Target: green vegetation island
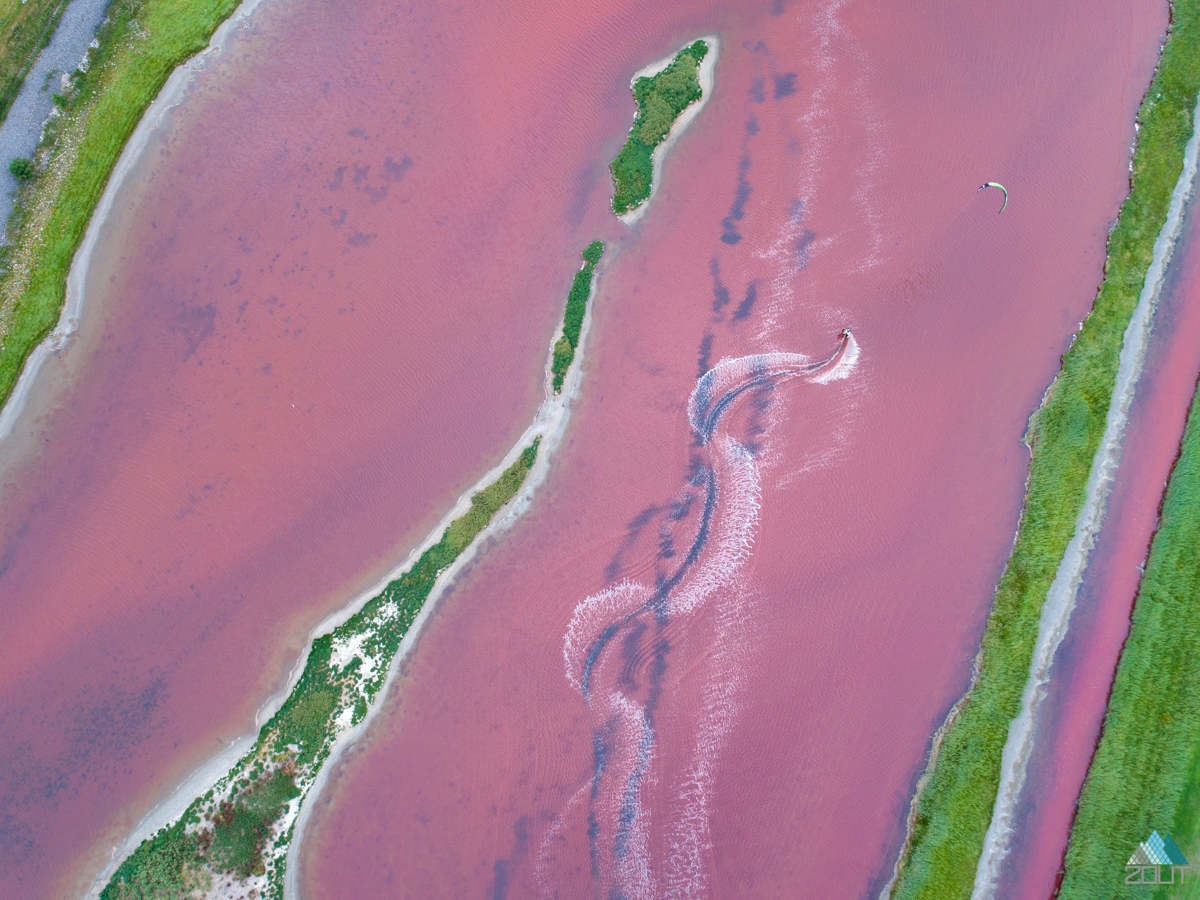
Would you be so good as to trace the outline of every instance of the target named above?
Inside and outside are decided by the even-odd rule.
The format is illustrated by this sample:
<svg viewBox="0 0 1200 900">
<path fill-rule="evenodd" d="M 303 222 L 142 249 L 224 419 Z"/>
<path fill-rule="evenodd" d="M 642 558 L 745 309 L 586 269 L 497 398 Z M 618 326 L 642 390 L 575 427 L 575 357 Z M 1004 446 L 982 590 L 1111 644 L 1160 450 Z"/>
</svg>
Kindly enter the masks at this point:
<svg viewBox="0 0 1200 900">
<path fill-rule="evenodd" d="M 440 530 L 440 538 L 363 602 L 344 622 L 314 638 L 299 677 L 279 709 L 260 730 L 251 749 L 176 818 L 142 841 L 117 867 L 100 893 L 100 900 L 177 900 L 254 894 L 267 900 L 283 900 L 288 856 L 303 804 L 320 782 L 317 778 L 335 750 L 356 738 L 396 668 L 406 639 L 423 622 L 443 589 L 482 540 L 520 513 L 539 476 L 530 477 L 541 452 L 542 464 L 564 429 L 570 394 L 563 394 L 563 385 L 579 347 L 596 268 L 605 246 L 595 240 L 581 254 L 585 264 L 575 276 L 566 306 L 562 336 L 555 344 L 547 370 L 555 389 L 500 471 L 485 475 L 465 511 Z"/>
<path fill-rule="evenodd" d="M 101 894 L 101 900 L 170 900 L 235 886 L 269 898 L 282 898 L 287 851 L 300 807 L 338 737 L 363 721 L 384 684 L 402 640 L 430 596 L 436 581 L 519 491 L 536 459 L 541 438 L 536 438 L 496 480 L 472 497 L 469 510 L 446 528 L 438 542 L 423 553 L 414 565 L 373 597 L 343 624 L 313 641 L 302 674 L 281 708 L 264 726 L 253 748 L 209 791 L 194 801 L 181 818 L 146 840 L 121 864 Z"/>
<path fill-rule="evenodd" d="M 610 166 L 614 189 L 612 208 L 615 214 L 628 222 L 633 221 L 652 195 L 660 164 L 660 158 L 671 136 L 678 134 L 696 113 L 711 91 L 717 43 L 714 37 L 699 39 L 681 50 L 664 66 L 651 66 L 635 75 L 631 89 L 638 107 L 628 140 Z"/>
<path fill-rule="evenodd" d="M 206 47 L 218 28 L 239 6 L 238 0 L 113 0 L 87 57 L 87 66 L 70 73 L 71 86 L 57 97 L 59 115 L 51 118 L 33 158 L 31 176 L 18 191 L 13 215 L 7 226 L 8 245 L 0 249 L 0 407 L 9 399 L 31 353 L 54 330 L 64 304 L 68 271 L 121 153 L 152 102 L 158 97 L 172 72 Z M 45 0 L 29 0 L 30 7 Z"/>
<path fill-rule="evenodd" d="M 1174 466 L 1134 608 L 1130 632 L 1122 651 L 1098 747 L 1081 794 L 1070 837 L 1059 898 L 1063 900 L 1100 900 L 1117 897 L 1163 897 L 1169 894 L 1139 885 L 1124 885 L 1124 865 L 1132 850 L 1154 830 L 1170 834 L 1192 863 L 1200 849 L 1200 657 L 1200 455 L 1200 394 L 1193 400 L 1179 458 Z M 1192 873 L 1171 896 L 1200 897 L 1198 879 Z"/>
<path fill-rule="evenodd" d="M 574 278 L 565 309 L 561 335 L 554 345 L 551 366 L 552 386 L 555 394 L 561 393 L 566 375 L 573 361 L 580 342 L 583 323 L 588 301 L 592 291 L 595 270 L 605 248 L 601 241 L 595 240 L 580 254 L 585 263 Z"/>
<path fill-rule="evenodd" d="M 1030 421 L 1026 441 L 1032 452 L 1028 487 L 1014 548 L 998 585 L 968 693 L 953 709 L 936 736 L 909 820 L 909 836 L 897 866 L 890 897 L 906 900 L 970 897 L 1001 778 L 1001 755 L 1029 678 L 1043 605 L 1070 542 L 1088 493 L 1088 483 L 1106 425 L 1127 326 L 1147 283 L 1156 241 L 1168 222 L 1168 212 L 1183 168 L 1186 147 L 1194 132 L 1193 110 L 1200 89 L 1200 0 L 1176 0 L 1160 63 L 1138 112 L 1139 134 L 1130 179 L 1131 188 L 1108 242 L 1104 278 L 1090 313 L 1063 361 L 1060 372 Z M 1140 692 L 1158 693 L 1155 708 L 1172 718 L 1149 718 L 1141 706 L 1142 735 L 1131 721 L 1124 731 L 1108 724 L 1081 803 L 1067 860 L 1063 896 L 1097 898 L 1124 891 L 1121 867 L 1152 817 L 1164 811 L 1153 803 L 1162 794 L 1186 820 L 1177 833 L 1185 838 L 1195 834 L 1199 798 L 1183 784 L 1195 785 L 1200 709 L 1189 698 L 1196 697 L 1196 673 L 1189 672 L 1192 695 L 1184 684 L 1172 682 L 1169 653 L 1160 664 L 1144 650 L 1156 640 L 1179 640 L 1198 614 L 1182 615 L 1176 627 L 1160 625 L 1153 610 L 1154 599 L 1140 599 L 1134 631 L 1123 655 L 1108 720 L 1134 716 L 1133 707 L 1146 701 Z M 1177 552 L 1194 538 L 1196 482 L 1179 487 L 1180 479 L 1195 478 L 1195 465 L 1181 460 L 1171 484 L 1174 498 L 1165 510 L 1175 514 L 1170 529 L 1166 517 L 1155 546 L 1141 596 L 1161 597 L 1166 585 L 1189 589 L 1175 596 L 1175 603 L 1196 605 L 1195 542 L 1189 570 Z M 1196 427 L 1189 426 L 1187 442 L 1196 443 Z M 1192 509 L 1181 515 L 1185 497 L 1192 498 Z M 1117 821 L 1136 805 L 1139 813 Z M 1185 820 L 1167 815 L 1154 821 Z"/>
</svg>

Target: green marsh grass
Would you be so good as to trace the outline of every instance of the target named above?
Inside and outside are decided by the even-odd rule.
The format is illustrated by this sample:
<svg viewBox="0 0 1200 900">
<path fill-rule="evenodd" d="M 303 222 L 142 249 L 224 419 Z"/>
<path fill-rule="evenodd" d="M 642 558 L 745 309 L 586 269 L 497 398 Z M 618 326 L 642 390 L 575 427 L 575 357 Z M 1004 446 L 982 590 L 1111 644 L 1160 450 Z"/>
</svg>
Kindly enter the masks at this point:
<svg viewBox="0 0 1200 900">
<path fill-rule="evenodd" d="M 1084 785 L 1070 839 L 1060 897 L 1081 900 L 1152 895 L 1146 887 L 1124 886 L 1124 863 L 1152 830 L 1170 834 L 1193 863 L 1200 848 L 1200 545 L 1200 394 L 1193 401 L 1180 455 L 1174 467 L 1161 509 L 1161 517 L 1135 603 L 1130 632 L 1121 654 L 1100 741 Z"/>
<path fill-rule="evenodd" d="M 193 802 L 178 822 L 171 824 L 143 842 L 119 868 L 101 893 L 100 900 L 179 900 L 211 883 L 212 873 L 228 873 L 242 879 L 270 873 L 268 898 L 282 900 L 283 855 L 292 834 L 275 835 L 289 803 L 304 793 L 333 749 L 339 715 L 351 709 L 350 723 L 360 723 L 385 682 L 387 669 L 438 579 L 520 489 L 536 460 L 541 438 L 537 438 L 498 478 L 473 496 L 468 511 L 448 525 L 439 542 L 425 551 L 409 571 L 389 583 L 341 626 L 315 640 L 301 676 L 281 708 L 263 728 L 254 747 L 215 788 Z M 333 663 L 334 642 L 349 642 L 360 638 L 362 654 L 379 662 L 370 678 L 362 676 L 362 656 L 342 668 Z"/>
<path fill-rule="evenodd" d="M 0 123 L 4 120 L 40 52 L 49 42 L 69 0 L 0 0 Z"/>
<path fill-rule="evenodd" d="M 970 696 L 944 736 L 937 760 L 921 796 L 893 895 L 904 900 L 946 900 L 969 897 L 999 783 L 1000 759 L 1010 723 L 1017 714 L 1035 643 L 1042 604 L 1075 526 L 1095 453 L 1104 430 L 1124 332 L 1140 294 L 1156 238 L 1165 221 L 1170 197 L 1182 168 L 1184 148 L 1192 133 L 1192 113 L 1200 86 L 1200 1 L 1178 0 L 1173 5 L 1171 31 L 1157 71 L 1139 111 L 1140 132 L 1131 175 L 1131 190 L 1109 239 L 1103 280 L 1092 311 L 1063 360 L 1060 372 L 1040 408 L 1031 419 L 1027 439 L 1032 451 L 1028 488 L 1016 543 L 995 595 L 980 652 L 979 673 Z"/>
<path fill-rule="evenodd" d="M 588 298 L 591 292 L 595 269 L 603 253 L 604 244 L 596 239 L 580 254 L 585 263 L 574 278 L 564 313 L 563 334 L 555 344 L 551 368 L 554 392 L 559 393 L 578 347 Z"/>
</svg>

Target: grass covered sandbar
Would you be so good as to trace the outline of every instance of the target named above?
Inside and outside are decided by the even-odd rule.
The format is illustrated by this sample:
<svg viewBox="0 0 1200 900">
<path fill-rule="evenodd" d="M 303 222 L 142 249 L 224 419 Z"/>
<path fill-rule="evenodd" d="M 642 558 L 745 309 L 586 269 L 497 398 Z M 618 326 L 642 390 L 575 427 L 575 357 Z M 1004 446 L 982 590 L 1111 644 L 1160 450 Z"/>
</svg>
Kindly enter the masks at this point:
<svg viewBox="0 0 1200 900">
<path fill-rule="evenodd" d="M 1112 398 L 1124 334 L 1144 285 L 1153 254 L 1183 163 L 1185 147 L 1192 134 L 1191 115 L 1200 83 L 1200 4 L 1183 0 L 1174 5 L 1172 27 L 1158 70 L 1140 106 L 1138 142 L 1132 165 L 1131 188 L 1109 240 L 1104 279 L 1091 312 L 1063 361 L 1062 369 L 1030 423 L 1027 439 L 1032 451 L 1028 487 L 1016 544 L 998 586 L 977 662 L 977 675 L 967 698 L 951 717 L 916 804 L 893 896 L 911 899 L 970 896 L 999 784 L 1001 754 L 1028 679 L 1043 603 L 1073 534 Z"/>
<path fill-rule="evenodd" d="M 655 152 L 667 139 L 672 129 L 688 107 L 704 98 L 704 87 L 701 75 L 701 66 L 713 50 L 703 38 L 680 51 L 660 72 L 635 78 L 632 91 L 638 107 L 634 122 L 625 145 L 610 165 L 614 188 L 612 207 L 617 216 L 625 216 L 641 207 L 651 196 L 655 174 Z"/>
<path fill-rule="evenodd" d="M 207 894 L 215 888 L 235 888 L 237 892 L 256 890 L 262 897 L 282 899 L 287 854 L 300 808 L 339 736 L 361 723 L 385 683 L 402 641 L 430 596 L 438 579 L 519 492 L 536 460 L 540 442 L 537 437 L 497 479 L 472 497 L 469 510 L 446 527 L 439 541 L 421 555 L 414 565 L 364 604 L 348 621 L 314 640 L 302 674 L 283 705 L 265 725 L 252 749 L 209 791 L 193 802 L 182 817 L 145 840 L 123 861 L 101 894 L 101 900 L 157 900 Z"/>
</svg>

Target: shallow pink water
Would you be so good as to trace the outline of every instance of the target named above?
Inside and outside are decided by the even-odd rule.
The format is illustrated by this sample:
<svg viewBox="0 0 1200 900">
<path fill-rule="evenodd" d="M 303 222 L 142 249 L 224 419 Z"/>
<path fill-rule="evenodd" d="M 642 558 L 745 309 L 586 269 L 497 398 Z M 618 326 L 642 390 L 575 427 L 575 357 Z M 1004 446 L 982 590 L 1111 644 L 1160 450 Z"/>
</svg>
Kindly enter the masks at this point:
<svg viewBox="0 0 1200 900">
<path fill-rule="evenodd" d="M 264 5 L 159 132 L 121 199 L 97 251 L 82 333 L 51 366 L 30 409 L 33 423 L 8 454 L 0 492 L 0 897 L 70 896 L 105 863 L 144 812 L 195 765 L 253 726 L 255 709 L 285 679 L 310 627 L 396 564 L 482 472 L 497 463 L 527 425 L 542 396 L 543 362 L 582 248 L 597 233 L 583 200 L 601 172 L 596 150 L 626 116 L 614 101 L 607 120 L 593 111 L 620 74 L 600 80 L 556 45 L 546 47 L 527 79 L 492 80 L 498 49 L 427 27 L 421 8 L 291 1 Z"/>
<path fill-rule="evenodd" d="M 1134 113 L 1154 62 L 1166 12 L 1158 3 L 973 6 L 786 4 L 762 8 L 630 3 L 620 18 L 590 5 L 570 10 L 581 29 L 554 39 L 586 48 L 609 84 L 701 33 L 719 32 L 723 47 L 713 99 L 668 159 L 660 193 L 645 220 L 616 243 L 600 278 L 583 391 L 566 444 L 528 516 L 460 581 L 429 626 L 367 743 L 340 765 L 303 846 L 306 897 L 666 895 L 863 897 L 883 885 L 899 847 L 908 800 L 934 729 L 964 687 L 996 578 L 1011 547 L 1028 459 L 1020 438 L 1100 280 L 1106 231 L 1125 192 Z M 862 353 L 849 377 L 825 383 L 790 380 L 741 397 L 717 430 L 750 450 L 721 455 L 691 431 L 685 407 L 699 373 L 722 357 L 783 350 L 823 358 L 850 325 Z M 519 46 L 563 24 L 513 2 L 499 22 L 479 17 L 490 39 Z M 1000 217 L 997 198 L 975 190 L 986 179 L 1004 181 L 1014 199 Z M 630 614 L 629 598 L 655 596 L 664 588 L 663 605 Z M 596 659 L 597 683 L 581 685 L 579 658 Z M 714 482 L 721 482 L 711 520 L 702 514 Z M 615 33 L 600 21 L 637 25 Z"/>
<path fill-rule="evenodd" d="M 1016 842 L 1002 872 L 1001 896 L 1042 900 L 1053 896 L 1076 804 L 1099 733 L 1118 656 L 1128 632 L 1131 611 L 1150 541 L 1157 524 L 1157 508 L 1178 449 L 1200 369 L 1200 219 L 1192 212 L 1182 237 L 1160 302 L 1145 368 L 1131 413 L 1122 459 L 1103 531 L 1092 554 L 1068 636 L 1061 647 L 1041 720 L 1021 810 Z M 1113 860 L 1116 873 L 1124 860 Z"/>
</svg>

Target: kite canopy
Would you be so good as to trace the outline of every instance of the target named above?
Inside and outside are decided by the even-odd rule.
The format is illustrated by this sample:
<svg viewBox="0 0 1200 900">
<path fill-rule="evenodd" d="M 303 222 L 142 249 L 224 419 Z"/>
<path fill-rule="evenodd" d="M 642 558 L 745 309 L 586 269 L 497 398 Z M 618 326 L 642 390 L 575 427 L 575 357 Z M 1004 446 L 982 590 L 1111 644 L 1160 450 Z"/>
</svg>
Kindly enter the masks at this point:
<svg viewBox="0 0 1200 900">
<path fill-rule="evenodd" d="M 1002 206 L 998 212 L 1002 212 L 1006 207 L 1008 199 L 1008 193 L 1005 187 L 1001 184 L 997 182 L 987 182 L 978 189 L 981 191 L 989 187 L 996 188 L 1002 191 L 1003 197 Z"/>
</svg>

